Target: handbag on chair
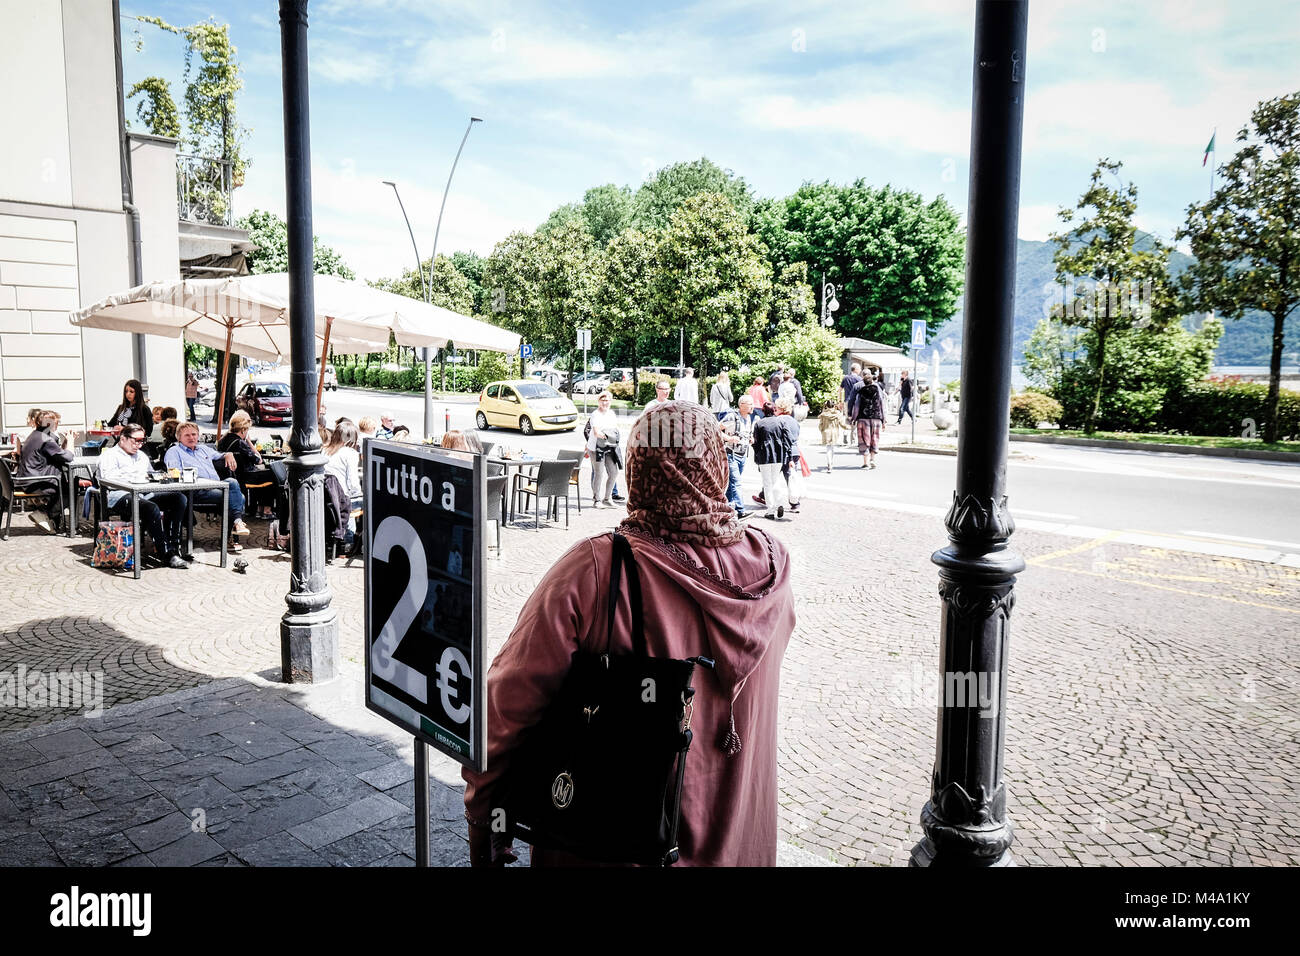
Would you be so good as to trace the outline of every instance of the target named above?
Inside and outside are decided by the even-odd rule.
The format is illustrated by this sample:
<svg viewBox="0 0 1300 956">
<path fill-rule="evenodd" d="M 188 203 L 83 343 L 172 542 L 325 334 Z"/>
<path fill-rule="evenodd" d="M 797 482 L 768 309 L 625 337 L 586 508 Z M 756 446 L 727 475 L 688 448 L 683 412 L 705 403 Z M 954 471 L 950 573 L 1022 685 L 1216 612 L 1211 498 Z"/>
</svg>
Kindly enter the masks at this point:
<svg viewBox="0 0 1300 956">
<path fill-rule="evenodd" d="M 540 722 L 524 738 L 503 784 L 508 834 L 534 846 L 566 852 L 596 862 L 668 866 L 679 858 L 677 838 L 686 761 L 691 741 L 692 675 L 696 662 L 712 668 L 712 660 L 702 657 L 681 660 L 648 656 L 644 637 L 640 581 L 632 549 L 626 538 L 615 533 L 609 585 L 608 638 L 604 654 L 577 652 L 568 676 Z M 632 619 L 632 653 L 612 654 L 615 614 L 624 570 L 627 577 Z"/>
</svg>

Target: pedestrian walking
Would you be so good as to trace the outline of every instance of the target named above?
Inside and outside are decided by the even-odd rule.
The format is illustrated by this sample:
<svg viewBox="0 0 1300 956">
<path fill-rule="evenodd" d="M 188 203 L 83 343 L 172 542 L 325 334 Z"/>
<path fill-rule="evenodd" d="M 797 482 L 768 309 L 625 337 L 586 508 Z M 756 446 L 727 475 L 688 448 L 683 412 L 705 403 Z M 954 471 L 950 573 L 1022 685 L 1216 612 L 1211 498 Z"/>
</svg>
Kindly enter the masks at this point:
<svg viewBox="0 0 1300 956">
<path fill-rule="evenodd" d="M 727 412 L 720 423 L 729 469 L 726 497 L 736 510 L 737 516 L 743 519 L 749 516 L 740 494 L 740 483 L 753 441 L 753 403 L 749 393 L 740 396 L 737 410 Z"/>
<path fill-rule="evenodd" d="M 628 442 L 629 513 L 618 530 L 630 543 L 643 594 L 644 636 L 650 657 L 680 659 L 702 655 L 711 660 L 695 670 L 691 726 L 695 737 L 685 759 L 678 842 L 681 866 L 774 866 L 778 840 L 777 727 L 780 667 L 795 624 L 789 555 L 781 543 L 761 530 L 741 524 L 725 497 L 727 469 L 721 436 L 713 415 L 699 405 L 652 409 L 635 421 Z M 578 654 L 631 653 L 630 603 L 626 587 L 618 601 L 613 629 L 608 626 L 613 537 L 606 533 L 578 542 L 542 579 L 487 673 L 487 772 L 463 771 L 471 866 L 503 865 L 516 859 L 508 838 L 493 837 L 519 748 L 548 709 Z M 533 848 L 532 865 L 568 865 L 583 862 L 563 853 Z M 694 441 L 651 442 L 651 435 L 677 432 Z"/>
<path fill-rule="evenodd" d="M 793 407 L 796 395 L 796 386 L 794 382 L 794 374 L 792 370 L 788 368 L 782 372 L 782 380 L 778 388 L 774 393 L 774 403 L 781 398 L 789 398 Z"/>
<path fill-rule="evenodd" d="M 594 508 L 616 507 L 612 497 L 621 464 L 619 448 L 620 437 L 617 418 L 611 408 L 612 394 L 608 391 L 602 391 L 598 397 L 596 410 L 591 413 L 589 423 L 591 427 L 586 448 L 592 459 L 591 484 Z"/>
<path fill-rule="evenodd" d="M 904 414 L 911 416 L 914 423 L 916 417 L 911 407 L 911 400 L 913 396 L 913 382 L 909 379 L 907 370 L 902 370 L 898 391 L 900 398 L 900 405 L 897 424 L 901 424 Z"/>
<path fill-rule="evenodd" d="M 188 408 L 188 413 L 187 420 L 192 421 L 196 421 L 196 405 L 199 388 L 199 383 L 193 370 L 188 370 L 185 385 L 185 398 Z"/>
<path fill-rule="evenodd" d="M 771 399 L 763 382 L 761 377 L 755 377 L 754 381 L 748 391 L 753 407 L 753 419 L 756 421 L 764 416 L 762 410 Z"/>
<path fill-rule="evenodd" d="M 774 401 L 778 397 L 778 393 L 783 380 L 784 365 L 778 364 L 768 383 L 768 388 L 770 395 L 769 401 Z"/>
<path fill-rule="evenodd" d="M 686 368 L 681 379 L 677 383 L 674 393 L 674 401 L 688 401 L 698 405 L 700 402 L 698 381 L 694 377 L 694 368 Z"/>
<path fill-rule="evenodd" d="M 731 411 L 731 406 L 734 399 L 730 386 L 728 371 L 721 371 L 711 388 L 709 397 L 710 407 L 719 422 Z"/>
<path fill-rule="evenodd" d="M 885 420 L 885 402 L 883 393 L 876 383 L 874 378 L 869 371 L 864 374 L 863 381 L 856 387 L 850 401 L 850 416 L 855 425 L 858 441 L 858 452 L 863 458 L 862 467 L 875 469 L 880 436 Z"/>
<path fill-rule="evenodd" d="M 788 504 L 786 483 L 782 473 L 783 466 L 788 463 L 790 452 L 788 430 L 779 422 L 774 406 L 769 404 L 764 410 L 764 416 L 755 423 L 753 430 L 754 463 L 759 470 L 763 487 L 762 494 L 754 497 L 755 502 L 765 505 L 765 516 L 774 519 L 783 518 Z"/>
<path fill-rule="evenodd" d="M 803 482 L 800 441 L 801 429 L 800 423 L 794 416 L 794 404 L 787 398 L 779 398 L 775 404 L 778 423 L 786 432 L 789 450 L 781 471 L 785 483 L 790 512 L 799 512 Z"/>
</svg>

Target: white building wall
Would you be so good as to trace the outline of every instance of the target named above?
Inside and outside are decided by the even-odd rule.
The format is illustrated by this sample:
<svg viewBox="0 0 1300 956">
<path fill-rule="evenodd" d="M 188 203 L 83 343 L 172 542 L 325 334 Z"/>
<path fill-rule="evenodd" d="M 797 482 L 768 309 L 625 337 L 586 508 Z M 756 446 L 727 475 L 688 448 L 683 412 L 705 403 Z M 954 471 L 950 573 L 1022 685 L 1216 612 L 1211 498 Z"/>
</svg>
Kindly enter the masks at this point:
<svg viewBox="0 0 1300 956">
<path fill-rule="evenodd" d="M 110 0 L 0 0 L 0 90 L 0 161 L 0 417 L 4 431 L 25 430 L 27 408 L 36 406 L 58 410 L 70 429 L 109 415 L 119 402 L 124 382 L 133 376 L 133 343 L 129 333 L 73 328 L 67 314 L 131 286 L 129 220 L 122 208 L 112 10 Z M 174 161 L 167 141 L 154 141 L 137 150 L 136 201 L 142 212 L 144 279 L 171 278 L 179 274 Z M 146 343 L 152 402 L 184 408 L 181 341 L 148 337 Z"/>
</svg>

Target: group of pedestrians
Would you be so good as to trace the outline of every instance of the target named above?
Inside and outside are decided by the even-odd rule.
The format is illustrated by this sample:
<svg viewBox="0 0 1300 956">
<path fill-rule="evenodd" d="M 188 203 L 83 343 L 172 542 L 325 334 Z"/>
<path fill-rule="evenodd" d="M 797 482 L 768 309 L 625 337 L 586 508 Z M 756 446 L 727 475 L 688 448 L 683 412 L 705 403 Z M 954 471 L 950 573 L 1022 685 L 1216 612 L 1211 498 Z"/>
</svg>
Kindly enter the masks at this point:
<svg viewBox="0 0 1300 956">
<path fill-rule="evenodd" d="M 862 468 L 875 469 L 881 434 L 886 422 L 888 401 L 883 387 L 870 370 L 864 371 L 859 363 L 854 362 L 848 374 L 842 380 L 840 388 L 840 405 L 857 439 L 858 454 L 862 456 Z M 898 420 L 900 424 L 904 413 L 915 416 L 909 407 L 913 392 L 913 385 L 904 370 L 899 388 L 903 398 Z"/>
</svg>

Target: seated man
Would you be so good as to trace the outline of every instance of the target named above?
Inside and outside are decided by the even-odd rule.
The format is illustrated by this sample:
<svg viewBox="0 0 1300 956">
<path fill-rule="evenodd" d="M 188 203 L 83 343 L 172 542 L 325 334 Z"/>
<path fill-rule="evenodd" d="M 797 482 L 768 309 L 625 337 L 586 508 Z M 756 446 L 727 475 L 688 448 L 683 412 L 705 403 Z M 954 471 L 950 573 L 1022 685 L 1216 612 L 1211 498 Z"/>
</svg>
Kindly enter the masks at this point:
<svg viewBox="0 0 1300 956">
<path fill-rule="evenodd" d="M 157 492 L 140 496 L 139 513 L 142 526 L 152 539 L 159 560 L 175 570 L 189 567 L 178 553 L 179 528 L 185 509 L 185 496 L 174 492 Z M 146 481 L 153 466 L 141 448 L 146 436 L 143 427 L 135 423 L 127 423 L 119 434 L 117 444 L 99 456 L 99 478 L 138 482 Z M 127 492 L 109 490 L 107 498 L 110 512 L 129 521 L 131 502 Z M 136 542 L 137 560 L 142 559 L 142 547 Z"/>
<path fill-rule="evenodd" d="M 52 411 L 37 410 L 36 427 L 27 437 L 21 447 L 18 473 L 20 477 L 49 476 L 54 480 L 47 482 L 25 484 L 21 490 L 34 494 L 46 491 L 51 493 L 52 505 L 41 511 L 35 511 L 30 516 L 33 523 L 47 531 L 59 532 L 62 526 L 65 495 L 61 478 L 63 465 L 74 457 L 73 453 L 63 449 L 54 434 L 60 419 L 58 414 Z"/>
<path fill-rule="evenodd" d="M 215 481 L 223 480 L 218 474 L 213 462 L 221 458 L 228 470 L 233 473 L 238 466 L 233 453 L 222 453 L 212 446 L 199 443 L 200 429 L 194 422 L 179 422 L 176 429 L 177 442 L 168 449 L 164 457 L 165 465 L 170 469 L 194 468 L 198 477 Z M 229 548 L 233 553 L 244 550 L 236 538 L 251 533 L 243 520 L 245 500 L 236 477 L 228 477 L 224 479 L 229 487 L 229 505 L 231 542 Z M 194 492 L 194 500 L 199 503 L 220 504 L 221 494 L 217 488 Z"/>
</svg>

